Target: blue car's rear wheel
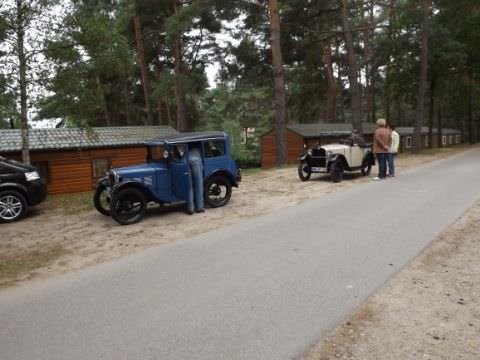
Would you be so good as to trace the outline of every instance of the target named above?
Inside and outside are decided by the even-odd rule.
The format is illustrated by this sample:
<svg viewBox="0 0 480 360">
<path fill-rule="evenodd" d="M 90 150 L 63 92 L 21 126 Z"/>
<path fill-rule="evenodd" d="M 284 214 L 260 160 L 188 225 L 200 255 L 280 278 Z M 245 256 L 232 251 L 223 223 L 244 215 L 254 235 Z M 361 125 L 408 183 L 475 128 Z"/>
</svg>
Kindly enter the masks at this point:
<svg viewBox="0 0 480 360">
<path fill-rule="evenodd" d="M 232 185 L 229 179 L 223 176 L 214 176 L 206 182 L 205 187 L 205 203 L 211 207 L 220 207 L 226 205 L 229 201 L 231 197 L 232 189 Z"/>
<path fill-rule="evenodd" d="M 128 225 L 136 223 L 143 219 L 147 206 L 146 198 L 142 191 L 132 187 L 133 188 L 126 188 L 121 190 L 111 198 L 111 202 L 110 211 L 113 218 L 121 225 Z"/>
</svg>

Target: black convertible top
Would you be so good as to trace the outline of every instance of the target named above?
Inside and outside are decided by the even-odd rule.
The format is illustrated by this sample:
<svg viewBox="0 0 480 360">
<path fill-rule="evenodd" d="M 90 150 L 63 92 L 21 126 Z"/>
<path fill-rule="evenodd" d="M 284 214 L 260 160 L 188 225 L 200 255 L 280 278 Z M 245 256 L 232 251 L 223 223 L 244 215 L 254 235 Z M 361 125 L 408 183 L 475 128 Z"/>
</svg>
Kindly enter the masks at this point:
<svg viewBox="0 0 480 360">
<path fill-rule="evenodd" d="M 227 139 L 227 134 L 221 131 L 205 131 L 203 132 L 192 132 L 180 133 L 166 136 L 158 138 L 149 139 L 145 141 L 145 145 L 162 145 L 166 143 L 171 144 L 185 143 L 199 141 L 212 140 Z"/>
</svg>

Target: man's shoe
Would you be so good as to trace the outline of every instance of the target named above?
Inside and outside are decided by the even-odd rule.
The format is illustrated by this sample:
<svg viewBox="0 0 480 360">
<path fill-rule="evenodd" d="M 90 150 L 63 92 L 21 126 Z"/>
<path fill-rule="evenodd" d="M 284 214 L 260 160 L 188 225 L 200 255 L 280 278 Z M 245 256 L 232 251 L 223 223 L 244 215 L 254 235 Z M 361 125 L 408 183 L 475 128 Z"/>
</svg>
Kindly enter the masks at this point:
<svg viewBox="0 0 480 360">
<path fill-rule="evenodd" d="M 194 214 L 194 210 L 191 208 L 187 208 L 186 213 L 190 215 L 193 215 Z"/>
<path fill-rule="evenodd" d="M 377 176 L 378 177 L 374 177 L 372 180 L 376 181 L 381 180 L 383 179 L 381 178 Z"/>
<path fill-rule="evenodd" d="M 198 213 L 202 213 L 205 212 L 205 209 L 203 208 L 199 209 L 196 209 L 197 214 Z"/>
</svg>

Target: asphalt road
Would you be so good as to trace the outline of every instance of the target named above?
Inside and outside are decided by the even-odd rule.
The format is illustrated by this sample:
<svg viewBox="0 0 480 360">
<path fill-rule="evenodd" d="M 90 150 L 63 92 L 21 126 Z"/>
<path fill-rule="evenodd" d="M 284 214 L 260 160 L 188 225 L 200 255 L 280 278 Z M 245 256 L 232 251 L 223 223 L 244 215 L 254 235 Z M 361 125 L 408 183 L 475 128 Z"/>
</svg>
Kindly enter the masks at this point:
<svg viewBox="0 0 480 360">
<path fill-rule="evenodd" d="M 476 150 L 426 165 L 381 182 L 369 182 L 292 207 L 188 239 L 161 246 L 124 258 L 77 272 L 0 293 L 0 359 L 13 360 L 180 359 L 295 359 L 347 316 L 358 305 L 427 246 L 438 234 L 467 210 L 480 196 L 480 150 Z M 223 210 L 228 217 L 228 206 Z"/>
</svg>

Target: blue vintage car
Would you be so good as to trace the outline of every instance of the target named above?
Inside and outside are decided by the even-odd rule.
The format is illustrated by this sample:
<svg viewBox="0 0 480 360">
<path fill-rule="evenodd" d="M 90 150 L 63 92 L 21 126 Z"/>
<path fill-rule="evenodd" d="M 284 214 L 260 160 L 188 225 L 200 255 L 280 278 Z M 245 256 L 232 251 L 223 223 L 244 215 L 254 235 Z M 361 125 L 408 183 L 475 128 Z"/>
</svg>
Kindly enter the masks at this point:
<svg viewBox="0 0 480 360">
<path fill-rule="evenodd" d="M 237 187 L 241 177 L 235 161 L 231 159 L 229 137 L 223 132 L 212 131 L 206 132 L 182 133 L 145 141 L 147 148 L 147 163 L 139 165 L 111 169 L 106 176 L 98 181 L 94 197 L 94 203 L 97 210 L 104 215 L 111 216 L 119 223 L 123 225 L 133 224 L 141 220 L 146 212 L 148 203 L 153 202 L 160 204 L 187 202 L 192 185 L 192 181 L 188 159 L 189 147 L 200 148 L 202 154 L 205 203 L 211 207 L 218 207 L 226 205 L 230 199 L 233 187 Z"/>
</svg>

